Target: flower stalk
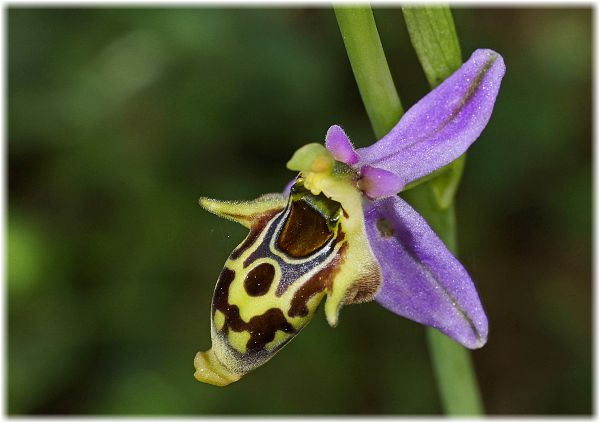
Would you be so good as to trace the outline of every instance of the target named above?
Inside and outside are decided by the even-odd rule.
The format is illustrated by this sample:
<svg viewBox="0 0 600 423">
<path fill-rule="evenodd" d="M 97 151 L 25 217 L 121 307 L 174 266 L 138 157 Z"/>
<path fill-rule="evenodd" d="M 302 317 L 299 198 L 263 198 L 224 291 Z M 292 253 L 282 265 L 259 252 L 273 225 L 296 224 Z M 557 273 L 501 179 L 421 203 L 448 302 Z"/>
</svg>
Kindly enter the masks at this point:
<svg viewBox="0 0 600 423">
<path fill-rule="evenodd" d="M 345 46 L 363 103 L 377 139 L 381 138 L 390 131 L 399 120 L 403 113 L 403 108 L 395 87 L 387 62 L 376 26 L 371 8 L 367 6 L 348 7 L 344 6 L 334 6 L 335 13 Z"/>
<path fill-rule="evenodd" d="M 368 115 L 377 138 L 381 138 L 395 125 L 404 113 L 390 73 L 377 30 L 371 8 L 367 6 L 334 6 L 336 16 L 352 68 Z M 404 8 L 403 12 L 412 42 L 432 88 L 440 83 L 461 65 L 461 54 L 449 7 L 419 7 Z M 446 413 L 452 415 L 475 415 L 483 413 L 483 409 L 475 375 L 468 350 L 434 329 L 427 328 L 428 343 L 439 392 Z M 425 218 L 451 251 L 457 253 L 455 214 L 453 204 L 453 199 L 461 177 L 464 160 L 464 156 L 437 171 L 433 177 L 425 177 L 419 185 L 403 193 L 404 198 Z"/>
</svg>

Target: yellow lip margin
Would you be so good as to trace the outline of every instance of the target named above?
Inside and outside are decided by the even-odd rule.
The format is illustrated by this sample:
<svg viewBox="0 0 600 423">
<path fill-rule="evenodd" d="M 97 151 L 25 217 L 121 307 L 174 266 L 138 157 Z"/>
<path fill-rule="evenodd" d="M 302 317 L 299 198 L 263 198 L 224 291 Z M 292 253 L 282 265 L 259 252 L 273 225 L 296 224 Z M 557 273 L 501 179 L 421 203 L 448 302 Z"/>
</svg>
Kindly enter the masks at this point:
<svg viewBox="0 0 600 423">
<path fill-rule="evenodd" d="M 196 370 L 194 376 L 198 381 L 218 386 L 226 386 L 240 379 L 242 375 L 233 374 L 223 366 L 216 356 L 211 348 L 207 351 L 197 353 L 194 359 L 194 366 Z"/>
</svg>

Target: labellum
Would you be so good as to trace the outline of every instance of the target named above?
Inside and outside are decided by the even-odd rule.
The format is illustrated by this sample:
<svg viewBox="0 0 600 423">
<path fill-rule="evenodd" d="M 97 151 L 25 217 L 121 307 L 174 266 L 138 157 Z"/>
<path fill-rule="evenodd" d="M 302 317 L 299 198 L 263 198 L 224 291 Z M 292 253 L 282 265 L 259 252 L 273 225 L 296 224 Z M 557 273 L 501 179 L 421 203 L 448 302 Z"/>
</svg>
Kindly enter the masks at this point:
<svg viewBox="0 0 600 423">
<path fill-rule="evenodd" d="M 331 160 L 329 165 L 322 160 L 331 157 L 321 145 L 316 154 L 309 154 L 309 171 L 300 173 L 287 198 L 279 194 L 268 194 L 250 202 L 225 202 L 202 198 L 200 204 L 217 215 L 239 222 L 250 229 L 248 236 L 229 256 L 219 277 L 213 296 L 211 315 L 212 349 L 198 353 L 194 361 L 196 370 L 195 377 L 200 381 L 220 386 L 228 385 L 267 361 L 307 325 L 324 296 L 328 296 L 325 309 L 328 321 L 333 326 L 337 325 L 338 313 L 342 305 L 372 300 L 380 282 L 379 267 L 371 252 L 366 236 L 360 194 L 355 188 L 349 190 L 343 187 L 357 178 L 344 164 Z M 317 188 L 329 179 L 340 195 L 337 201 Z"/>
</svg>

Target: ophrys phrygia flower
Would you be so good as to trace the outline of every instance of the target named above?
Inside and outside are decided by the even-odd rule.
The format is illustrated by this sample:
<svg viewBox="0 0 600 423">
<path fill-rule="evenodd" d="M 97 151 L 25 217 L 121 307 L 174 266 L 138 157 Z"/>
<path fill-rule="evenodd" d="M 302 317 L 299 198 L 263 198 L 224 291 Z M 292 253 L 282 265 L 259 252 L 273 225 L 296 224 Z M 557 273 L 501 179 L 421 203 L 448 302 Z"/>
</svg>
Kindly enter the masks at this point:
<svg viewBox="0 0 600 423">
<path fill-rule="evenodd" d="M 326 318 L 331 326 L 337 325 L 340 308 L 344 305 L 374 300 L 394 313 L 435 328 L 471 349 L 485 345 L 488 333 L 488 322 L 475 287 L 467 272 L 420 215 L 396 194 L 410 183 L 457 159 L 477 139 L 489 120 L 505 69 L 502 57 L 491 50 L 477 50 L 463 66 L 410 109 L 386 136 L 371 146 L 355 150 L 345 132 L 336 124 L 328 130 L 324 144 L 309 144 L 299 149 L 287 164 L 289 169 L 299 172 L 291 188 L 284 193 L 267 194 L 249 202 L 225 202 L 201 197 L 200 204 L 215 214 L 235 221 L 249 228 L 249 235 L 229 256 L 218 279 L 212 302 L 211 317 L 212 349 L 197 354 L 194 362 L 197 380 L 221 386 L 229 384 L 267 361 L 306 326 L 324 297 Z"/>
</svg>

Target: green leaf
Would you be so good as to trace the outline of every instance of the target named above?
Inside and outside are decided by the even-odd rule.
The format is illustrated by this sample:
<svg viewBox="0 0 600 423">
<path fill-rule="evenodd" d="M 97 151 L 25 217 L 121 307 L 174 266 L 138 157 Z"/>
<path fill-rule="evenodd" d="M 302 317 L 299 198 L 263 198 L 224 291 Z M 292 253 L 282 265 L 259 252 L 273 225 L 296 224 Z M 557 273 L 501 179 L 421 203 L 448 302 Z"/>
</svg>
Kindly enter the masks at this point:
<svg viewBox="0 0 600 423">
<path fill-rule="evenodd" d="M 433 191 L 440 208 L 446 209 L 452 205 L 454 197 L 460 183 L 466 159 L 466 154 L 463 154 L 462 156 L 443 168 L 444 170 L 439 176 L 431 181 L 431 187 Z"/>
<path fill-rule="evenodd" d="M 430 86 L 434 88 L 442 82 L 456 70 L 462 63 L 461 52 L 451 12 L 448 6 L 409 6 L 403 8 L 403 14 L 411 40 Z"/>
</svg>

